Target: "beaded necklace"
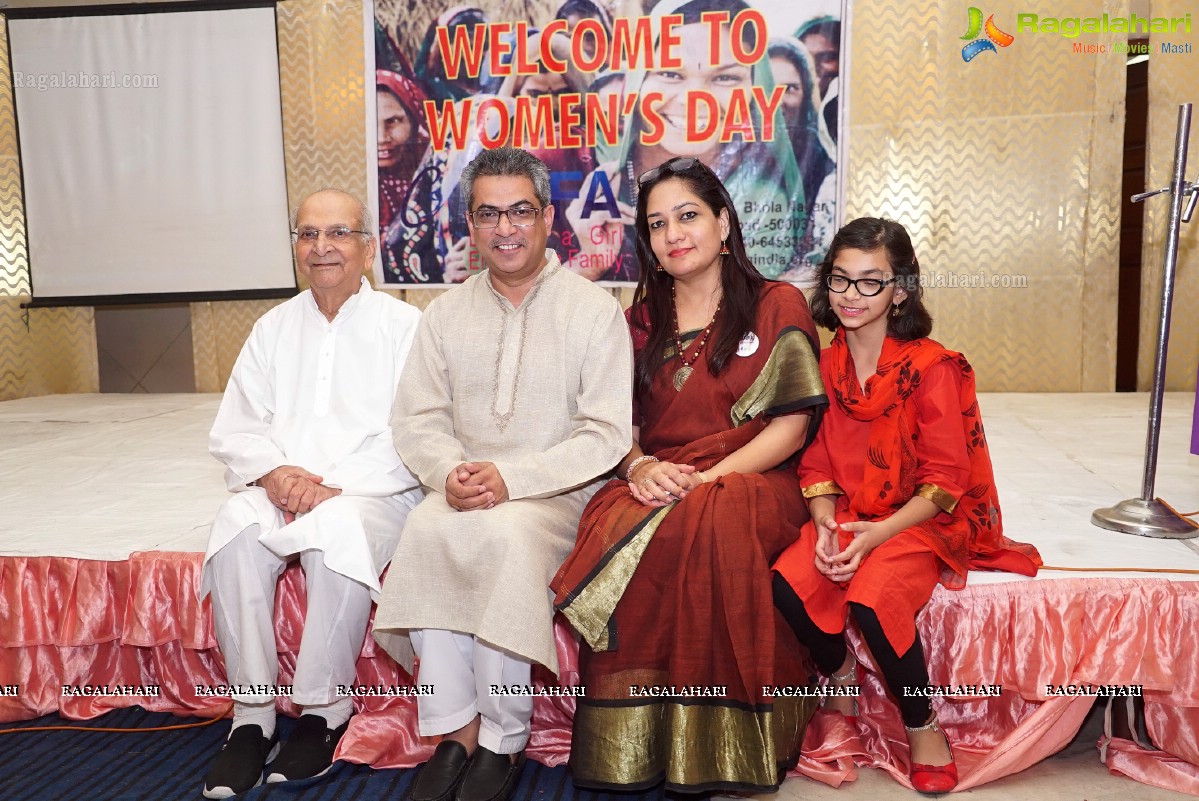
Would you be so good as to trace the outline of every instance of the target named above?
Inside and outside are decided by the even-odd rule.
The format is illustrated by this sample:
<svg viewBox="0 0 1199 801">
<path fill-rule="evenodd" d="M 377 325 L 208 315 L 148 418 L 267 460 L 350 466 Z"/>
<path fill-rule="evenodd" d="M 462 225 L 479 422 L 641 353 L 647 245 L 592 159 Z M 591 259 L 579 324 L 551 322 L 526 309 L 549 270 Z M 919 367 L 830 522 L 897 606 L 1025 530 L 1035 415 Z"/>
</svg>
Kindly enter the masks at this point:
<svg viewBox="0 0 1199 801">
<path fill-rule="evenodd" d="M 693 365 L 698 359 L 711 333 L 715 320 L 719 313 L 723 298 L 718 303 L 711 319 L 706 327 L 697 337 L 698 345 L 689 360 L 686 355 L 680 337 L 675 290 L 675 284 L 672 283 L 672 311 L 674 318 L 674 329 L 673 336 L 677 354 L 683 365 L 673 375 L 673 385 L 676 391 L 680 391 L 693 372 Z"/>
</svg>

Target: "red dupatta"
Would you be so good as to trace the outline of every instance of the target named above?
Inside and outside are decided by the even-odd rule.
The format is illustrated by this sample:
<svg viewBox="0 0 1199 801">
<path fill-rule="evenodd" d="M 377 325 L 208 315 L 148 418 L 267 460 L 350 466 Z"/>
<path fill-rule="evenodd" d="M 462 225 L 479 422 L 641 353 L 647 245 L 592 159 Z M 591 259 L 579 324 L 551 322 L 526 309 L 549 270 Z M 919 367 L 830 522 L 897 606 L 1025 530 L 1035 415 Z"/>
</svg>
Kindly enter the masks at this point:
<svg viewBox="0 0 1199 801">
<path fill-rule="evenodd" d="M 827 391 L 849 418 L 872 423 L 862 485 L 850 500 L 849 511 L 863 520 L 888 518 L 922 488 L 916 487 L 915 408 L 907 403 L 931 367 L 944 361 L 956 366 L 960 377 L 958 401 L 970 465 L 965 489 L 952 513 L 942 513 L 918 526 L 916 533 L 929 545 L 949 569 L 942 571 L 941 582 L 951 587 L 964 586 L 967 569 L 998 570 L 1033 576 L 1043 561 L 1034 546 L 1009 540 L 1002 534 L 1002 520 L 990 457 L 976 395 L 973 370 L 964 357 L 927 338 L 905 341 L 885 339 L 875 377 L 870 380 L 868 396 L 859 386 L 856 372 L 842 328 L 823 356 L 829 366 Z"/>
</svg>

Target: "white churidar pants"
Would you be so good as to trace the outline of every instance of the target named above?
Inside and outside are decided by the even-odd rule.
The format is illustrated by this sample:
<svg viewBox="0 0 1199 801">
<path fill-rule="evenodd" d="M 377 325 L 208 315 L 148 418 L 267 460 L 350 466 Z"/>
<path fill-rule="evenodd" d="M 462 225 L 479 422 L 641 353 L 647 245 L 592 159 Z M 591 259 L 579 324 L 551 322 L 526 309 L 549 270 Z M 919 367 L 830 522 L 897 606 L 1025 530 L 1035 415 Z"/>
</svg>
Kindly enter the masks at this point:
<svg viewBox="0 0 1199 801">
<path fill-rule="evenodd" d="M 259 527 L 253 524 L 211 558 L 211 597 L 217 638 L 225 661 L 229 685 L 274 685 L 278 679 L 278 664 L 273 617 L 276 582 L 289 562 L 259 543 Z M 307 550 L 298 555 L 305 575 L 307 609 L 292 687 L 292 700 L 299 706 L 318 706 L 352 699 L 336 694 L 337 684 L 352 685 L 372 605 L 369 588 L 327 568 L 319 550 Z M 234 694 L 234 700 L 247 703 L 262 703 L 274 699 L 271 694 Z"/>
<path fill-rule="evenodd" d="M 462 728 L 478 715 L 480 719 L 479 744 L 494 753 L 503 754 L 517 753 L 525 747 L 530 736 L 533 701 L 532 696 L 494 694 L 491 685 L 525 688 L 531 684 L 531 663 L 489 645 L 468 634 L 437 629 L 411 630 L 410 637 L 415 651 L 419 658 L 418 681 L 424 685 L 432 685 L 433 694 L 418 696 L 419 730 L 422 736 L 445 734 Z"/>
<path fill-rule="evenodd" d="M 264 491 L 257 489 L 235 495 L 218 511 L 203 572 L 201 597 L 210 593 L 217 637 L 225 662 L 229 685 L 274 685 L 278 678 L 278 657 L 275 643 L 274 604 L 277 580 L 297 553 L 305 575 L 307 608 L 292 688 L 292 699 L 298 706 L 352 705 L 352 697 L 336 695 L 337 685 L 352 685 L 379 576 L 394 548 L 408 512 L 420 496 L 384 498 L 339 496 L 326 501 L 291 525 L 284 525 L 281 513 L 271 505 Z M 253 692 L 232 694 L 238 704 L 261 704 L 274 700 L 274 694 Z"/>
</svg>

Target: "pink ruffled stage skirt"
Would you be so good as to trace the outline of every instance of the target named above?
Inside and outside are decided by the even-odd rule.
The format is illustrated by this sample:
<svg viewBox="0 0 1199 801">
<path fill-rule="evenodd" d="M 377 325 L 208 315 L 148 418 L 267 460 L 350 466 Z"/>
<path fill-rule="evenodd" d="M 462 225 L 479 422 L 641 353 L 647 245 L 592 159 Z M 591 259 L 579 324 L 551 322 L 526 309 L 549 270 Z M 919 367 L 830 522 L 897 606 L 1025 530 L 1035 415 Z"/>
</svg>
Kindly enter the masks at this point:
<svg viewBox="0 0 1199 801">
<path fill-rule="evenodd" d="M 1199 661 L 1191 632 L 1199 631 L 1199 582 L 1079 578 L 973 585 L 957 592 L 938 588 L 918 619 L 934 685 L 1000 685 L 999 697 L 935 698 L 933 703 L 955 746 L 963 778 L 958 789 L 968 789 L 1020 771 L 1060 750 L 1076 733 L 1095 699 L 1088 696 L 1051 696 L 1050 686 L 1139 685 L 1143 688 L 1147 729 L 1156 749 L 1121 740 L 1104 744 L 1107 767 L 1144 783 L 1199 795 Z M 93 718 L 115 708 L 133 705 L 184 715 L 217 716 L 229 710 L 228 700 L 202 691 L 226 681 L 208 606 L 197 601 L 202 553 L 138 552 L 122 563 L 62 557 L 0 557 L 0 721 L 26 720 L 56 711 L 70 720 Z M 834 785 L 853 779 L 862 764 L 884 768 L 906 785 L 908 754 L 900 717 L 851 629 L 851 639 L 862 663 L 859 733 L 851 732 L 839 716 L 819 713 L 809 726 L 798 773 Z M 415 698 L 370 696 L 355 699 L 356 713 L 336 757 L 378 767 L 410 767 L 428 759 L 434 743 L 417 738 Z M 569 696 L 536 698 L 529 756 L 550 766 L 566 763 L 575 702 Z M 301 573 L 295 565 L 284 574 L 276 600 L 280 683 L 289 683 L 300 641 L 305 600 Z M 415 682 L 367 637 L 358 664 L 357 684 L 370 687 L 411 686 Z M 555 632 L 561 680 L 540 669 L 533 676 L 546 683 L 577 684 L 577 646 L 570 628 L 559 619 Z M 64 694 L 63 686 L 158 685 L 158 697 L 101 697 Z M 283 698 L 279 710 L 294 715 L 297 710 Z"/>
<path fill-rule="evenodd" d="M 1199 662 L 1191 633 L 1199 629 L 1199 583 L 1151 579 L 1105 579 L 1081 578 L 975 585 L 956 592 L 939 587 L 916 620 L 928 662 L 931 685 L 952 689 L 968 685 L 1000 685 L 999 697 L 934 697 L 933 705 L 952 742 L 962 778 L 957 789 L 966 790 L 1018 772 L 1061 750 L 1074 738 L 1097 697 L 1059 693 L 1084 692 L 1099 685 L 1115 686 L 1118 693 L 1139 684 L 1144 698 L 1146 724 L 1151 740 L 1162 750 L 1117 738 L 1097 743 L 1108 769 L 1149 785 L 1199 795 Z M 836 786 L 856 778 L 856 765 L 883 768 L 908 787 L 909 751 L 900 716 L 854 627 L 848 637 L 859 660 L 860 716 L 856 733 L 839 715 L 820 711 L 809 725 L 797 773 Z M 1115 697 L 1113 704 L 1125 704 L 1126 697 Z"/>
<path fill-rule="evenodd" d="M 57 711 L 67 719 L 90 719 L 116 708 L 138 705 L 150 710 L 205 717 L 221 716 L 231 710 L 229 699 L 210 694 L 227 680 L 214 633 L 210 605 L 198 601 L 203 553 L 136 552 L 125 562 L 84 560 L 66 557 L 0 557 L 0 687 L 16 685 L 16 692 L 0 692 L 0 721 L 26 720 Z M 418 738 L 416 700 L 410 696 L 365 695 L 355 699 L 356 714 L 337 751 L 337 758 L 378 767 L 411 767 L 429 759 L 435 742 Z M 302 570 L 294 563 L 280 580 L 276 598 L 276 643 L 280 660 L 279 684 L 290 684 L 302 632 L 305 597 Z M 574 701 L 571 697 L 536 697 L 529 755 L 548 766 L 564 764 L 568 758 Z M 367 636 L 357 664 L 357 686 L 366 688 L 410 687 L 415 681 Z M 559 682 L 544 668 L 534 669 L 534 684 L 578 684 L 577 646 L 568 624 L 558 622 L 555 633 L 561 676 Z M 158 686 L 158 696 L 99 697 L 63 691 L 66 687 L 141 687 Z M 290 700 L 281 697 L 277 708 L 286 715 L 300 714 Z"/>
</svg>

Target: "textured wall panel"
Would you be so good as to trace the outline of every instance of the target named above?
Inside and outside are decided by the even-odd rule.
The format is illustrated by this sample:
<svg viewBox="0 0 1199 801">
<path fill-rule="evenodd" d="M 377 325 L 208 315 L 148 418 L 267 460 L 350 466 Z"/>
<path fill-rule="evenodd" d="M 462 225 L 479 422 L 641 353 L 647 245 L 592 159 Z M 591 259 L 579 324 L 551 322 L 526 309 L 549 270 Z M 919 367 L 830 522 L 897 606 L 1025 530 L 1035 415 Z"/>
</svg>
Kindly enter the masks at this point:
<svg viewBox="0 0 1199 801">
<path fill-rule="evenodd" d="M 98 364 L 94 329 L 93 310 L 89 307 L 76 307 L 30 310 L 27 328 L 25 313 L 20 307 L 21 298 L 0 297 L 0 401 L 18 398 L 63 393 L 93 393 L 99 391 Z"/>
<path fill-rule="evenodd" d="M 1186 180 L 1193 181 L 1199 173 L 1199 54 L 1162 54 L 1161 42 L 1190 43 L 1193 52 L 1199 45 L 1199 30 L 1188 36 L 1152 34 L 1149 67 L 1149 123 L 1146 172 L 1148 188 L 1167 187 L 1171 180 L 1179 103 L 1189 102 L 1193 104 Z M 1168 390 L 1193 390 L 1196 386 L 1196 365 L 1199 360 L 1199 313 L 1195 310 L 1199 296 L 1199 218 L 1180 228 L 1177 271 L 1166 377 Z M 1141 332 L 1138 360 L 1138 389 L 1147 390 L 1152 385 L 1160 307 L 1164 252 L 1170 200 L 1165 194 L 1145 201 L 1144 240 L 1142 251 Z M 1152 0 L 1151 9 L 1152 16 L 1179 17 L 1187 13 L 1199 18 L 1195 3 L 1182 0 Z"/>
<path fill-rule="evenodd" d="M 1120 169 L 1125 72 L 1123 58 L 1073 54 L 1069 39 L 1051 35 L 1018 35 L 1011 47 L 981 54 L 967 64 L 961 56 L 967 24 L 966 4 L 942 1 L 860 0 L 853 5 L 847 219 L 863 215 L 892 217 L 908 227 L 928 281 L 926 299 L 936 321 L 933 337 L 966 354 L 978 370 L 979 388 L 990 391 L 1104 391 L 1113 389 Z M 1127 13 L 1126 2 L 1074 2 L 1056 3 L 1052 12 L 1063 17 Z M 1015 4 L 985 6 L 1005 32 L 1015 33 Z"/>
<path fill-rule="evenodd" d="M 293 208 L 305 195 L 325 187 L 336 187 L 366 197 L 365 112 L 363 72 L 362 0 L 287 0 L 278 4 L 277 12 L 285 147 L 289 202 Z"/>
<path fill-rule="evenodd" d="M 196 392 L 223 392 L 235 361 L 256 320 L 282 301 L 278 300 L 191 303 L 191 319 Z"/>
</svg>

